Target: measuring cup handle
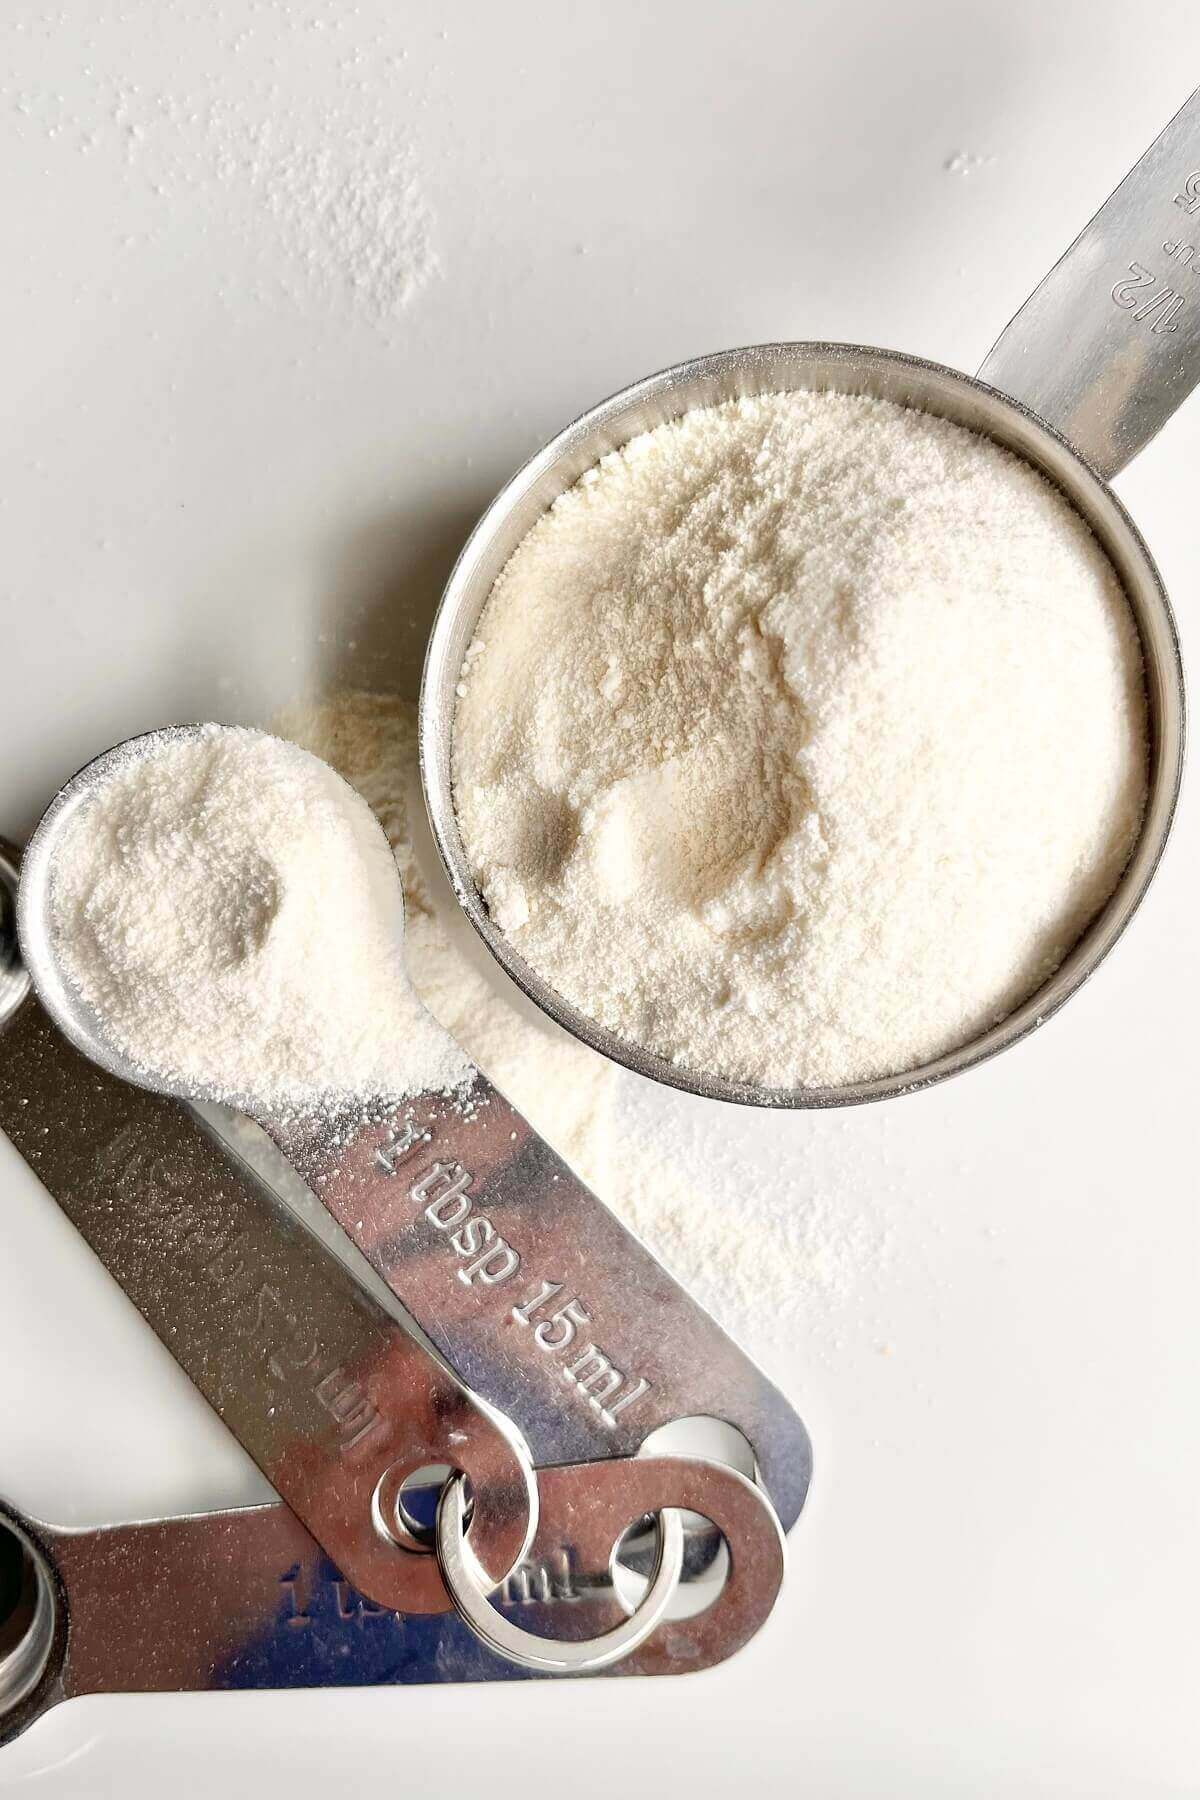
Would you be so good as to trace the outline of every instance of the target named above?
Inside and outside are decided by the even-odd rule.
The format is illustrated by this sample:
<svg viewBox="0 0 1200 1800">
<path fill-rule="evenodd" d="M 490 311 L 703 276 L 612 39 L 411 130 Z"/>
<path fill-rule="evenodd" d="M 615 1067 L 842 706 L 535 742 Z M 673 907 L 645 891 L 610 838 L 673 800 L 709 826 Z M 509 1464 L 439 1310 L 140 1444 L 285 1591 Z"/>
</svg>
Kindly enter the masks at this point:
<svg viewBox="0 0 1200 1800">
<path fill-rule="evenodd" d="M 1055 428 L 1107 479 L 1119 472 L 1159 430 L 1200 379 L 1200 89 L 1191 96 L 1009 323 L 979 369 L 979 378 L 1021 402 Z"/>
</svg>

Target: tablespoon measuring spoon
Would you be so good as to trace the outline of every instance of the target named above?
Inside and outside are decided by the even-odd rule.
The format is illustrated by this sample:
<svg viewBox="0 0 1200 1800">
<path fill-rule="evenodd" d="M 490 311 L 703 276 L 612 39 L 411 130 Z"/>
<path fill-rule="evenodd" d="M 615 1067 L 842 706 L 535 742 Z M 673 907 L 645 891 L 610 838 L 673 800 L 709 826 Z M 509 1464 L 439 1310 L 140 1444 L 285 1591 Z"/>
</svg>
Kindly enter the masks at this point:
<svg viewBox="0 0 1200 1800">
<path fill-rule="evenodd" d="M 1115 944 L 1146 892 L 1166 842 L 1180 784 L 1184 735 L 1184 682 L 1175 626 L 1161 578 L 1142 538 L 1108 483 L 1154 435 L 1200 380 L 1200 93 L 1192 95 L 1001 334 L 975 377 L 895 351 L 830 342 L 776 343 L 726 350 L 671 367 L 616 393 L 568 426 L 512 477 L 480 519 L 449 577 L 430 638 L 420 700 L 421 764 L 430 819 L 447 874 L 468 918 L 499 963 L 542 1010 L 590 1047 L 663 1084 L 715 1098 L 770 1107 L 830 1107 L 884 1098 L 924 1088 L 975 1065 L 1018 1042 L 1069 999 Z M 946 1054 L 896 1074 L 835 1086 L 769 1088 L 689 1069 L 604 1028 L 562 997 L 495 924 L 475 880 L 455 817 L 450 766 L 456 695 L 466 654 L 496 580 L 521 541 L 554 501 L 605 455 L 686 412 L 745 396 L 810 390 L 872 396 L 932 414 L 995 440 L 1049 479 L 1084 518 L 1122 581 L 1141 638 L 1150 729 L 1149 792 L 1139 838 L 1114 893 L 1050 979 L 999 1023 Z"/>
<path fill-rule="evenodd" d="M 15 1006 L 0 1005 L 0 1130 L 10 1140 L 143 1317 L 269 1480 L 362 1593 L 409 1613 L 442 1610 L 449 1602 L 434 1558 L 406 1532 L 396 1496 L 409 1470 L 452 1461 L 469 1472 L 475 1499 L 473 1534 L 493 1574 L 502 1575 L 524 1557 L 537 1525 L 538 1487 L 520 1434 L 469 1391 L 450 1367 L 391 1316 L 241 1162 L 222 1152 L 189 1110 L 94 1068 L 56 1028 L 36 998 L 18 990 Z M 10 887 L 16 867 L 0 842 L 0 894 Z"/>
<path fill-rule="evenodd" d="M 812 1463 L 809 1434 L 786 1398 L 585 1186 L 482 1075 L 476 1071 L 467 1093 L 421 1093 L 386 1111 L 350 1095 L 340 1113 L 290 1114 L 249 1103 L 245 1109 L 270 1137 L 463 1381 L 515 1423 L 536 1465 L 634 1455 L 656 1429 L 693 1416 L 715 1417 L 740 1431 L 784 1530 L 796 1520 L 807 1493 Z M 89 763 L 55 796 L 24 853 L 16 918 L 24 962 L 44 1008 L 69 1040 L 102 1068 L 138 1086 L 191 1102 L 210 1097 L 141 1068 L 114 1045 L 101 1019 L 68 978 L 54 935 L 52 896 L 54 862 L 73 819 L 111 772 L 214 727 L 178 726 L 127 741 Z M 396 875 L 396 931 L 403 930 L 402 894 Z M 389 1517 L 393 1495 L 380 1500 Z"/>
<path fill-rule="evenodd" d="M 177 1360 L 364 1596 L 409 1615 L 456 1609 L 471 1633 L 506 1661 L 540 1673 L 580 1674 L 620 1664 L 623 1672 L 676 1673 L 724 1659 L 752 1637 L 774 1604 L 783 1570 L 780 1522 L 763 1490 L 721 1463 L 680 1454 L 563 1461 L 533 1470 L 513 1422 L 469 1392 L 431 1347 L 391 1321 L 342 1264 L 255 1182 L 238 1157 L 229 1163 L 183 1105 L 91 1065 L 28 993 L 0 1014 L 0 1130 L 6 1134 Z M 436 1462 L 455 1470 L 435 1528 L 424 1532 L 406 1511 L 401 1481 Z M 612 1566 L 631 1526 L 642 1544 L 647 1517 L 653 1519 L 649 1585 L 633 1604 L 617 1588 Z M 722 1539 L 728 1547 L 727 1576 L 714 1595 L 711 1580 L 679 1622 L 667 1615 L 680 1580 L 704 1576 Z M 478 1664 L 457 1638 L 425 1642 L 435 1668 L 420 1679 L 457 1679 Z M 24 1693 L 30 1644 L 15 1646 L 13 1664 L 0 1631 L 0 1742 L 15 1681 Z M 498 1583 L 500 1607 L 535 1600 L 531 1630 L 511 1617 L 497 1625 L 488 1604 Z M 544 1603 L 586 1590 L 588 1601 L 543 1619 Z M 16 864 L 0 841 L 0 891 L 14 889 Z M 712 1524 L 684 1542 L 688 1511 Z M 179 1535 L 166 1523 L 154 1543 L 169 1547 Z"/>
</svg>

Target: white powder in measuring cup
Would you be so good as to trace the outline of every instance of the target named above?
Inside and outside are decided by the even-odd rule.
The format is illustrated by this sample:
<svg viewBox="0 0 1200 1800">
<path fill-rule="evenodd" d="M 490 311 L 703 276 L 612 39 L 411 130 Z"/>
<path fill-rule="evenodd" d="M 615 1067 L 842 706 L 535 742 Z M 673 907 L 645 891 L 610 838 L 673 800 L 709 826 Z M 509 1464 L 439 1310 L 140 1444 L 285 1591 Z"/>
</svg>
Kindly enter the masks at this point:
<svg viewBox="0 0 1200 1800">
<path fill-rule="evenodd" d="M 421 1091 L 451 1089 L 472 1079 L 466 1060 L 413 995 L 404 967 L 402 895 L 387 843 L 365 802 L 327 766 L 295 746 L 258 731 L 208 726 L 191 736 L 144 738 L 119 757 L 70 817 L 56 855 L 50 892 L 52 933 L 67 978 L 98 1014 L 109 1042 L 144 1072 L 204 1098 L 292 1112 L 353 1101 L 394 1102 Z"/>
<path fill-rule="evenodd" d="M 606 456 L 536 522 L 496 582 L 463 667 L 453 733 L 454 802 L 467 856 L 494 919 L 533 968 L 591 1019 L 689 1069 L 771 1086 L 842 1084 L 903 1071 L 960 1045 L 1005 1016 L 1049 976 L 1113 890 L 1135 839 L 1147 790 L 1147 727 L 1140 644 L 1119 580 L 1080 517 L 1031 467 L 982 436 L 887 401 L 790 392 L 695 410 Z"/>
</svg>

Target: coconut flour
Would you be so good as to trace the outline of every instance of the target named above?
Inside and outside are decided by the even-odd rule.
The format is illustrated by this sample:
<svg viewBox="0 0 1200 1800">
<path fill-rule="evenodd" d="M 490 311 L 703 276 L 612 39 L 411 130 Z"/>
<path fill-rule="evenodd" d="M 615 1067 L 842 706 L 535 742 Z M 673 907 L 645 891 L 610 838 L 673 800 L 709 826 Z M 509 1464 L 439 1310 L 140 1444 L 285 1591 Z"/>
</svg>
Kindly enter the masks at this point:
<svg viewBox="0 0 1200 1800">
<path fill-rule="evenodd" d="M 771 1086 L 842 1084 L 903 1071 L 956 1047 L 1004 1017 L 1049 976 L 1113 890 L 1138 830 L 1146 789 L 1146 718 L 1139 640 L 1123 589 L 1085 524 L 1053 486 L 993 442 L 933 417 L 870 398 L 792 392 L 695 410 L 638 438 L 591 469 L 532 528 L 497 581 L 462 669 L 454 732 L 454 798 L 464 846 L 493 918 L 532 967 L 592 1020 L 688 1069 Z"/>
<path fill-rule="evenodd" d="M 385 839 L 363 799 L 316 757 L 262 732 L 208 725 L 187 736 L 151 735 L 121 753 L 72 814 L 56 855 L 50 897 L 55 944 L 68 979 L 100 1017 L 107 1040 L 146 1074 L 198 1097 L 293 1111 L 354 1102 L 395 1102 L 420 1091 L 464 1087 L 473 1077 L 464 1057 L 416 1000 L 404 971 L 402 893 Z"/>
</svg>

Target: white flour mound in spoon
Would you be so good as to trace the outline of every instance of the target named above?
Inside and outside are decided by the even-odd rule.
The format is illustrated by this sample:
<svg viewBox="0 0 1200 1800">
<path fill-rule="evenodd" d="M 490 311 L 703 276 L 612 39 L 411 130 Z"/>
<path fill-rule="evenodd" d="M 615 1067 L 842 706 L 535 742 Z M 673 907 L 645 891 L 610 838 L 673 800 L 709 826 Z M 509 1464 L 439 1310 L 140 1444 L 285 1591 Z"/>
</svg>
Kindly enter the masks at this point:
<svg viewBox="0 0 1200 1800">
<path fill-rule="evenodd" d="M 992 441 L 917 411 L 862 397 L 788 392 L 692 411 L 603 458 L 531 528 L 493 588 L 462 670 L 453 736 L 454 801 L 465 850 L 493 918 L 528 963 L 584 1015 L 685 1068 L 772 1087 L 838 1085 L 904 1071 L 959 1046 L 1004 1017 L 1048 978 L 1113 891 L 1135 840 L 1147 790 L 1147 726 L 1139 638 L 1119 580 L 1083 521 L 1049 482 Z"/>
<path fill-rule="evenodd" d="M 403 898 L 388 845 L 366 803 L 326 765 L 295 746 L 258 731 L 206 725 L 196 735 L 143 739 L 118 759 L 71 816 L 56 856 L 51 888 L 52 932 L 67 978 L 98 1014 L 108 1041 L 145 1073 L 203 1098 L 287 1111 L 401 1100 L 417 1092 L 463 1087 L 472 1079 L 466 1060 L 415 998 L 403 964 Z"/>
</svg>

